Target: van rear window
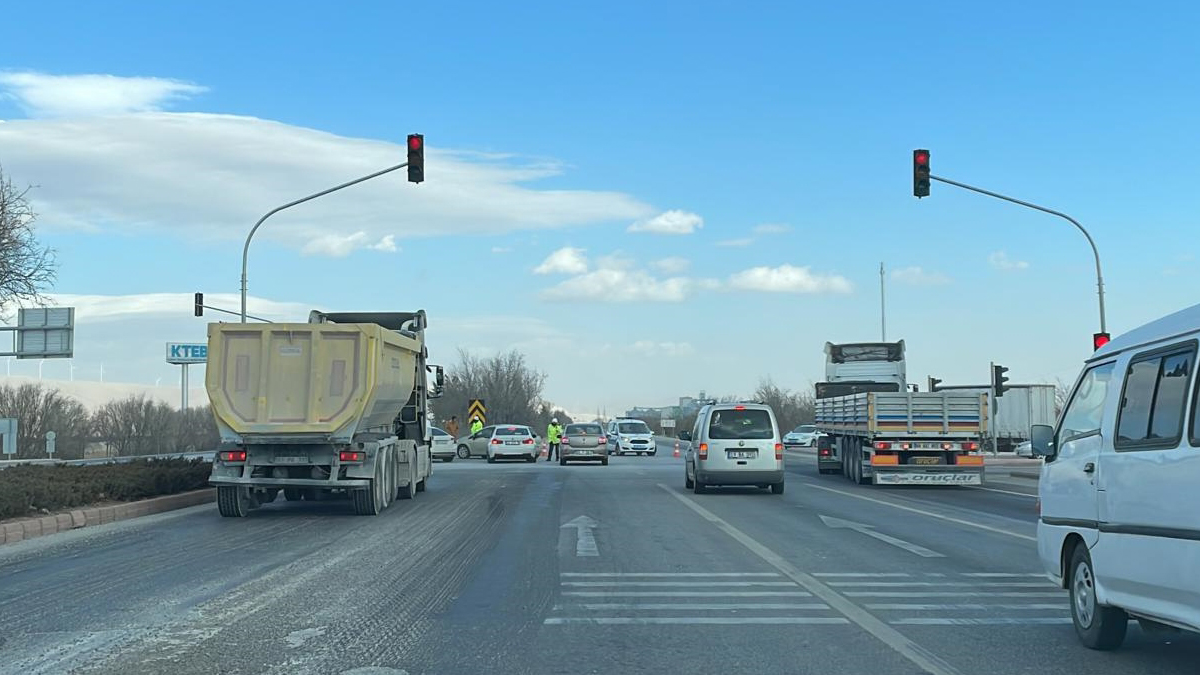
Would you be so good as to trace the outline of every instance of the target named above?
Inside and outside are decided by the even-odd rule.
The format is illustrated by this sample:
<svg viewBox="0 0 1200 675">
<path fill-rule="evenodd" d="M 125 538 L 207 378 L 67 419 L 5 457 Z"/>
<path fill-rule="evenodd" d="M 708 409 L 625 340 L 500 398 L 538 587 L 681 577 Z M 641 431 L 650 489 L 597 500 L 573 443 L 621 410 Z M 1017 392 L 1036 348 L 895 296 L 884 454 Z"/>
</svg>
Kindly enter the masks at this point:
<svg viewBox="0 0 1200 675">
<path fill-rule="evenodd" d="M 713 412 L 711 417 L 708 436 L 712 439 L 772 439 L 776 434 L 768 411 L 760 409 L 745 409 L 743 410 L 718 410 Z"/>
</svg>

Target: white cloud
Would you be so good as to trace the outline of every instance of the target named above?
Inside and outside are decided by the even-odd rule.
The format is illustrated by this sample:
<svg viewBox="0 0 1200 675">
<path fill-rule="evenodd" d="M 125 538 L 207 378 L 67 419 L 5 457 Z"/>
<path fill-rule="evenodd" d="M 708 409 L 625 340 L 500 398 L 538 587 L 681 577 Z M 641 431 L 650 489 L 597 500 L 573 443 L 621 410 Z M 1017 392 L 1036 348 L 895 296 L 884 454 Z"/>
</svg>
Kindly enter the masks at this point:
<svg viewBox="0 0 1200 675">
<path fill-rule="evenodd" d="M 675 275 L 685 272 L 690 266 L 690 261 L 684 258 L 672 256 L 655 261 L 651 263 L 653 267 L 664 274 Z"/>
<path fill-rule="evenodd" d="M 636 222 L 628 227 L 628 232 L 646 232 L 673 235 L 684 235 L 693 233 L 695 230 L 703 227 L 703 218 L 697 214 L 680 210 L 669 210 L 651 218 Z"/>
<path fill-rule="evenodd" d="M 625 302 L 645 301 L 652 302 L 680 302 L 686 298 L 692 286 L 691 280 L 680 277 L 658 279 L 645 272 L 614 267 L 601 267 L 591 272 L 570 278 L 543 292 L 542 297 L 547 300 L 562 301 Z"/>
<path fill-rule="evenodd" d="M 656 342 L 648 340 L 642 340 L 634 343 L 630 348 L 635 352 L 645 356 L 654 357 L 658 356 L 673 357 L 684 357 L 693 355 L 697 352 L 690 343 L 684 342 Z"/>
<path fill-rule="evenodd" d="M 252 117 L 201 113 L 142 112 L 103 117 L 20 119 L 0 123 L 0 143 L 6 172 L 22 182 L 39 186 L 31 193 L 40 226 L 48 230 L 69 228 L 142 234 L 148 231 L 187 238 L 191 245 L 243 241 L 252 223 L 274 207 L 403 161 L 403 144 L 347 137 Z M 563 174 L 563 168 L 555 163 L 523 161 L 510 156 L 443 149 L 431 144 L 426 150 L 426 183 L 407 184 L 401 170 L 274 214 L 256 234 L 256 245 L 268 239 L 295 249 L 338 253 L 347 246 L 336 241 L 362 233 L 368 247 L 390 235 L 397 242 L 410 237 L 465 236 L 558 228 L 646 218 L 655 212 L 647 205 L 625 194 L 582 190 L 538 190 L 523 183 Z"/>
<path fill-rule="evenodd" d="M 791 228 L 789 226 L 780 224 L 761 224 L 753 228 L 753 232 L 758 235 L 780 234 L 788 232 Z"/>
<path fill-rule="evenodd" d="M 1014 260 L 1010 259 L 1005 251 L 996 251 L 989 255 L 989 262 L 993 268 L 1004 271 L 1019 270 L 1027 269 L 1029 266 L 1029 262 Z"/>
<path fill-rule="evenodd" d="M 893 270 L 891 274 L 893 280 L 902 283 L 917 286 L 926 286 L 943 285 L 949 283 L 950 279 L 946 276 L 940 273 L 926 271 L 918 265 Z"/>
<path fill-rule="evenodd" d="M 360 231 L 349 235 L 333 234 L 327 234 L 316 237 L 304 245 L 301 252 L 306 255 L 325 255 L 333 257 L 345 257 L 356 250 L 365 249 L 387 252 L 398 252 L 398 248 L 393 235 L 387 235 L 374 242 L 370 241 L 366 232 Z"/>
<path fill-rule="evenodd" d="M 843 277 L 835 275 L 821 275 L 812 273 L 808 267 L 797 267 L 785 264 L 778 267 L 758 266 L 732 275 L 729 280 L 729 285 L 734 289 L 773 292 L 810 293 L 849 293 L 852 289 L 850 282 Z"/>
<path fill-rule="evenodd" d="M 752 238 L 746 237 L 748 238 L 743 238 L 724 240 L 716 242 L 716 246 L 727 247 L 744 247 L 752 245 L 756 241 Z"/>
<path fill-rule="evenodd" d="M 123 77 L 101 74 L 67 75 L 52 75 L 33 72 L 0 72 L 0 85 L 6 92 L 8 98 L 15 99 L 26 113 L 35 117 L 68 117 L 110 115 L 161 110 L 167 104 L 206 92 L 206 87 L 178 80 L 150 77 Z"/>
<path fill-rule="evenodd" d="M 537 274 L 548 274 L 557 273 L 574 275 L 586 273 L 588 266 L 584 249 L 569 247 L 565 247 L 552 252 L 533 272 Z"/>
</svg>

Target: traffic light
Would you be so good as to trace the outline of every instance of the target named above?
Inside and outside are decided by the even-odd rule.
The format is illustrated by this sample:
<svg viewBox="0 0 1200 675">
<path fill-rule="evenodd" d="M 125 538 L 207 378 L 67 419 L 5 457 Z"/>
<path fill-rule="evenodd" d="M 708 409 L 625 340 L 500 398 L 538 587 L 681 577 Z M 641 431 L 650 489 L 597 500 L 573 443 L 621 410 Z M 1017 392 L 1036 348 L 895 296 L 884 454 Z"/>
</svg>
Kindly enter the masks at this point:
<svg viewBox="0 0 1200 675">
<path fill-rule="evenodd" d="M 1098 350 L 1107 344 L 1110 340 L 1110 335 L 1106 332 L 1101 332 L 1093 334 L 1093 346 L 1094 350 Z"/>
<path fill-rule="evenodd" d="M 196 318 L 203 316 L 203 293 L 197 291 L 194 298 L 195 304 L 194 310 Z"/>
<path fill-rule="evenodd" d="M 998 397 L 1002 396 L 1008 387 L 1004 384 L 1010 379 L 1005 374 L 1009 369 L 1000 365 L 992 364 L 992 387 L 994 391 L 994 395 Z"/>
<path fill-rule="evenodd" d="M 919 198 L 929 196 L 930 192 L 930 151 L 923 149 L 918 149 L 913 151 L 913 195 Z"/>
<path fill-rule="evenodd" d="M 928 390 L 931 392 L 937 392 L 937 385 L 943 381 L 941 379 L 930 376 L 928 378 Z"/>
<path fill-rule="evenodd" d="M 408 159 L 408 182 L 419 183 L 424 180 L 424 143 L 422 134 L 411 134 L 407 136 Z"/>
</svg>

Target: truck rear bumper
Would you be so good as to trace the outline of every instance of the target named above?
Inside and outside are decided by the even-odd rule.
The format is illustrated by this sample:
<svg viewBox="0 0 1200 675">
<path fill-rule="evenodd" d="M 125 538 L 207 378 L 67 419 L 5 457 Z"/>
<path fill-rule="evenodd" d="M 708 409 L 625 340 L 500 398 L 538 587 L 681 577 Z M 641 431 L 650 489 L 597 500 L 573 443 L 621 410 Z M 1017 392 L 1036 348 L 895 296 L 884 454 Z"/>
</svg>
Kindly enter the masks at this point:
<svg viewBox="0 0 1200 675">
<path fill-rule="evenodd" d="M 873 470 L 875 484 L 884 485 L 940 485 L 955 486 L 984 485 L 984 470 L 980 467 L 955 467 L 949 466 L 915 470 L 910 469 L 902 470 L 889 469 L 876 466 Z"/>
<path fill-rule="evenodd" d="M 222 476 L 212 476 L 208 482 L 215 486 L 268 487 L 293 487 L 335 489 L 365 488 L 370 487 L 370 479 L 344 479 L 338 480 L 258 477 L 249 478 Z"/>
</svg>

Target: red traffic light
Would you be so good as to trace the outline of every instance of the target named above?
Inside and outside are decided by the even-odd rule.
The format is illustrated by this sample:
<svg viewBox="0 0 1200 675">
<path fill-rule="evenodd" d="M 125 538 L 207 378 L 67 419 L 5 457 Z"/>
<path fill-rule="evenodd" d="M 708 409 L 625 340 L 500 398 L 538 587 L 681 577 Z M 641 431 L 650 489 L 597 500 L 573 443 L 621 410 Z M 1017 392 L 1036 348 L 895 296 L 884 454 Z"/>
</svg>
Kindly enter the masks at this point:
<svg viewBox="0 0 1200 675">
<path fill-rule="evenodd" d="M 918 151 L 914 157 L 916 163 L 923 165 L 928 163 L 929 159 L 929 154 L 926 152 Z"/>
<path fill-rule="evenodd" d="M 410 135 L 408 138 L 408 145 L 410 150 L 421 150 L 423 143 L 423 138 L 418 135 Z"/>
<path fill-rule="evenodd" d="M 1105 332 L 1093 334 L 1093 342 L 1094 350 L 1098 350 L 1110 342 L 1110 338 L 1109 334 Z"/>
</svg>

